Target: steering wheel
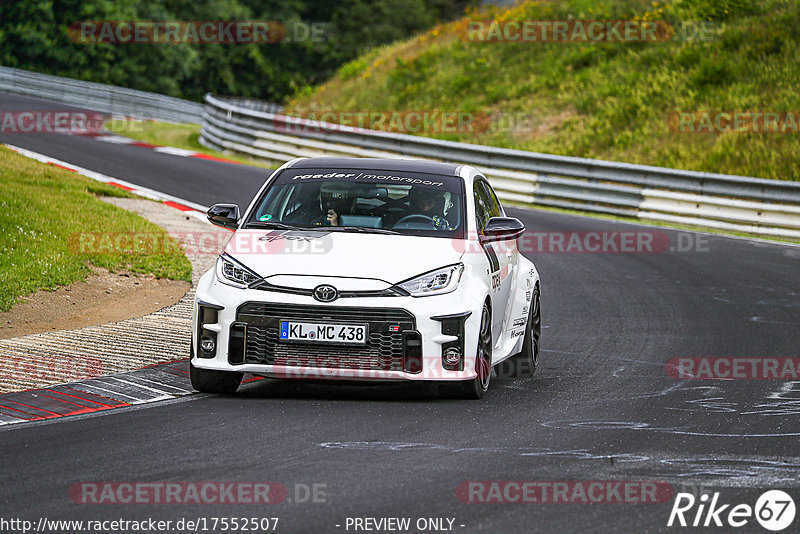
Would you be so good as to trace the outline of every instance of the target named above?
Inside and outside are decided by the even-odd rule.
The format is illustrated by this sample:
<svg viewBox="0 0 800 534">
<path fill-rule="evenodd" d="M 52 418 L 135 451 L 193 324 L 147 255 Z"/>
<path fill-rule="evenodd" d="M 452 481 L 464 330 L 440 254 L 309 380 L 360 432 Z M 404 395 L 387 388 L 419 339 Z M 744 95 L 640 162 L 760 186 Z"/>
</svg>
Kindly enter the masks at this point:
<svg viewBox="0 0 800 534">
<path fill-rule="evenodd" d="M 409 221 L 414 219 L 418 219 L 431 225 L 432 226 L 436 226 L 432 217 L 427 216 L 420 214 L 411 214 L 403 217 L 394 224 L 395 227 L 401 224 Z"/>
</svg>

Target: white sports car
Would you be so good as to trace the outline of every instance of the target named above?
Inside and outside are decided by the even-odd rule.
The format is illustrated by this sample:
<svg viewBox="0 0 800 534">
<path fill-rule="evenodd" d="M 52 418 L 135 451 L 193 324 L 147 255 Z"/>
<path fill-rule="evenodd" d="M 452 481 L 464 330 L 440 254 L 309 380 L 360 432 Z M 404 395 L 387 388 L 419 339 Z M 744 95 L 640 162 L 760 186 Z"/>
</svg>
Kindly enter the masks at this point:
<svg viewBox="0 0 800 534">
<path fill-rule="evenodd" d="M 215 266 L 199 280 L 194 307 L 190 369 L 193 388 L 203 392 L 232 393 L 238 388 L 244 372 L 273 378 L 436 381 L 448 393 L 469 398 L 481 398 L 489 386 L 493 366 L 501 364 L 504 376 L 531 377 L 537 366 L 541 325 L 539 276 L 534 264 L 519 253 L 516 242 L 525 230 L 520 220 L 508 217 L 482 172 L 470 166 L 427 161 L 354 158 L 301 158 L 288 162 L 272 174 L 241 217 L 236 205 L 217 204 L 207 211 L 210 222 L 235 231 Z"/>
</svg>

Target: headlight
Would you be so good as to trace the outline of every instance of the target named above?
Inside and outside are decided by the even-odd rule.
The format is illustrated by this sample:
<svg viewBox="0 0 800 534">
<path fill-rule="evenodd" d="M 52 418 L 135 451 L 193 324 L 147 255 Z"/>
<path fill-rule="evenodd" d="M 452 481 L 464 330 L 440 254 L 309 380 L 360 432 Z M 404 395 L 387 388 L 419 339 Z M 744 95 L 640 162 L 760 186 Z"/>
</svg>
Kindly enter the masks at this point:
<svg viewBox="0 0 800 534">
<path fill-rule="evenodd" d="M 453 291 L 458 287 L 464 268 L 464 264 L 457 264 L 423 274 L 407 281 L 399 284 L 399 286 L 415 297 L 445 294 Z"/>
<path fill-rule="evenodd" d="M 240 288 L 246 288 L 256 282 L 262 280 L 262 278 L 228 256 L 226 255 L 220 255 L 217 260 L 216 267 L 216 276 L 219 281 L 228 285 Z"/>
</svg>

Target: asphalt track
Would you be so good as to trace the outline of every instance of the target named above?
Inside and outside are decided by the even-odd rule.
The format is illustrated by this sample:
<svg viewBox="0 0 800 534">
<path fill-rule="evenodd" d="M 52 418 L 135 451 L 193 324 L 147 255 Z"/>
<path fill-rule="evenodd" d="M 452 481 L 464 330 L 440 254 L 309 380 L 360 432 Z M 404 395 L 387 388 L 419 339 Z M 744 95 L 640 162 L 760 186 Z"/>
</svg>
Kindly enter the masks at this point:
<svg viewBox="0 0 800 534">
<path fill-rule="evenodd" d="M 800 358 L 800 247 L 659 229 L 669 237 L 671 250 L 655 253 L 530 253 L 542 276 L 543 350 L 536 378 L 521 380 L 497 378 L 482 401 L 441 400 L 433 386 L 399 385 L 365 386 L 266 380 L 249 384 L 232 397 L 200 395 L 45 424 L 21 424 L 0 432 L 1 517 L 64 519 L 171 519 L 209 517 L 279 517 L 281 532 L 355 532 L 346 526 L 347 517 L 453 517 L 455 532 L 697 531 L 703 529 L 666 527 L 673 502 L 637 504 L 601 503 L 463 503 L 455 493 L 463 481 L 660 481 L 679 491 L 719 492 L 721 502 L 752 504 L 765 489 L 784 489 L 800 504 L 800 380 L 674 380 L 666 363 L 676 357 Z M 160 154 L 144 148 L 101 143 L 85 137 L 51 134 L 1 134 L 0 140 L 202 204 L 232 201 L 245 205 L 266 176 L 266 170 Z M 74 483 L 90 481 L 210 481 L 274 481 L 287 486 L 289 501 L 271 505 L 89 505 L 70 502 L 69 489 Z M 534 232 L 641 231 L 647 227 L 541 211 L 510 209 Z M 55 109 L 58 105 L 2 94 L 0 109 Z M 324 502 L 297 502 L 304 485 L 324 484 Z M 767 532 L 752 519 L 738 532 Z"/>
</svg>

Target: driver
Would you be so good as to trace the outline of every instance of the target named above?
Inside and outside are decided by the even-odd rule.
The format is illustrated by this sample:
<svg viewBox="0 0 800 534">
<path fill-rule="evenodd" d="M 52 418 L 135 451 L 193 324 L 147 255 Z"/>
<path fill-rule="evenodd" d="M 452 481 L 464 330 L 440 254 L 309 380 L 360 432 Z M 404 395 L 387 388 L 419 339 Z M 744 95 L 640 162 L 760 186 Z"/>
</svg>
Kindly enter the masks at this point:
<svg viewBox="0 0 800 534">
<path fill-rule="evenodd" d="M 442 205 L 444 198 L 440 193 L 433 191 L 429 191 L 418 188 L 414 188 L 409 191 L 410 204 L 414 214 L 421 215 L 430 219 L 433 226 L 438 230 L 452 230 L 450 223 L 444 216 L 440 207 Z"/>
<path fill-rule="evenodd" d="M 321 216 L 312 223 L 315 226 L 339 226 L 339 215 L 343 213 L 348 213 L 352 211 L 356 200 L 355 198 L 349 199 L 348 191 L 342 190 L 329 190 L 331 191 L 320 190 L 319 205 L 321 212 Z"/>
</svg>

